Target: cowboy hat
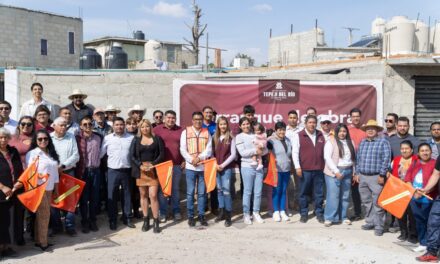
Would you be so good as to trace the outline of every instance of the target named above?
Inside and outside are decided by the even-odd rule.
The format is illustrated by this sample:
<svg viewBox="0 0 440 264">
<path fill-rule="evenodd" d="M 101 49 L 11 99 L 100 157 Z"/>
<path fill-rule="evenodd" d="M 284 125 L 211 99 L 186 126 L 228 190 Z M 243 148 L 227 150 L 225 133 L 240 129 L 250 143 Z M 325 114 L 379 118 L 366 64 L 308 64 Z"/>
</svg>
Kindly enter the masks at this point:
<svg viewBox="0 0 440 264">
<path fill-rule="evenodd" d="M 120 113 L 121 111 L 120 109 L 112 105 L 107 105 L 104 111 L 105 112 L 113 112 Z"/>
<path fill-rule="evenodd" d="M 128 113 L 129 117 L 131 115 L 133 111 L 140 111 L 144 113 L 142 115 L 146 114 L 145 113 L 145 108 L 141 108 L 141 106 L 139 105 L 134 105 L 133 107 L 129 109 Z"/>
<path fill-rule="evenodd" d="M 83 97 L 83 99 L 87 98 L 87 95 L 83 93 L 80 89 L 74 89 L 71 94 L 71 95 L 68 96 L 69 101 L 70 100 L 74 100 L 73 99 L 74 96 L 78 96 L 78 95 Z"/>
<path fill-rule="evenodd" d="M 384 127 L 379 126 L 376 120 L 371 119 L 369 120 L 368 120 L 367 124 L 364 124 L 361 128 L 361 130 L 366 131 L 367 128 L 372 127 L 379 131 L 384 129 L 382 128 Z"/>
<path fill-rule="evenodd" d="M 105 113 L 104 109 L 100 108 L 96 108 L 93 113 L 94 115 L 98 113 L 103 113 L 104 114 Z"/>
</svg>

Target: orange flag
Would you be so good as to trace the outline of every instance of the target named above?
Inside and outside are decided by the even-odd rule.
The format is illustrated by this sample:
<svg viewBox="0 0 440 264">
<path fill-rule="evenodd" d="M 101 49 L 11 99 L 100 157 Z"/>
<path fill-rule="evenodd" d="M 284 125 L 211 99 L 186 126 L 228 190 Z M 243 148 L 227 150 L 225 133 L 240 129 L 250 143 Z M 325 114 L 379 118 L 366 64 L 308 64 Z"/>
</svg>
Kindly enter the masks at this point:
<svg viewBox="0 0 440 264">
<path fill-rule="evenodd" d="M 154 166 L 155 168 L 163 194 L 168 197 L 171 196 L 172 192 L 172 182 L 173 168 L 173 164 L 171 160 L 158 164 Z"/>
<path fill-rule="evenodd" d="M 35 213 L 40 205 L 46 190 L 47 180 L 49 176 L 47 174 L 42 176 L 36 176 L 39 174 L 35 174 L 33 177 L 43 179 L 44 183 L 38 186 L 35 185 L 35 188 L 28 190 L 21 194 L 17 195 L 17 199 L 30 211 L 34 213 Z M 24 183 L 23 184 L 26 186 Z"/>
<path fill-rule="evenodd" d="M 410 183 L 406 183 L 396 177 L 389 177 L 381 193 L 378 198 L 378 205 L 391 214 L 396 217 L 400 219 L 405 212 L 414 194 L 415 190 Z"/>
<path fill-rule="evenodd" d="M 263 182 L 266 184 L 271 185 L 269 186 L 277 187 L 278 179 L 278 171 L 277 171 L 275 155 L 271 152 L 269 154 L 269 158 L 268 169 L 266 177 Z"/>
<path fill-rule="evenodd" d="M 206 189 L 206 193 L 208 193 L 214 190 L 216 186 L 217 167 L 217 163 L 215 158 L 212 158 L 205 161 L 203 161 L 204 165 L 204 177 Z"/>
<path fill-rule="evenodd" d="M 38 179 L 39 175 L 37 172 L 39 159 L 39 155 L 23 172 L 18 179 L 18 181 L 22 183 L 25 191 L 28 191 L 38 187 Z"/>
<path fill-rule="evenodd" d="M 58 187 L 59 196 L 51 202 L 51 206 L 60 209 L 74 213 L 80 198 L 85 185 L 85 182 L 75 178 L 69 175 L 63 173 L 60 175 Z"/>
</svg>

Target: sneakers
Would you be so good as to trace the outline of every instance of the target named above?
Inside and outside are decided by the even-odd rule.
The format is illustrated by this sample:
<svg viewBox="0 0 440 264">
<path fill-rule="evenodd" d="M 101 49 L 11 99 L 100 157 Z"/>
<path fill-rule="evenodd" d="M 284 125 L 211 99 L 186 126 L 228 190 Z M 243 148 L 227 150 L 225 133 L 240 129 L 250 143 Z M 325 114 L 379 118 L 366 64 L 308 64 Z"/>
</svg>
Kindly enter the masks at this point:
<svg viewBox="0 0 440 264">
<path fill-rule="evenodd" d="M 194 227 L 196 224 L 194 217 L 188 217 L 188 223 L 189 227 Z"/>
<path fill-rule="evenodd" d="M 290 221 L 290 219 L 286 213 L 285 211 L 281 211 L 280 213 L 281 219 L 283 222 Z"/>
<path fill-rule="evenodd" d="M 275 222 L 280 222 L 281 220 L 280 214 L 279 211 L 276 211 L 274 212 L 272 217 Z"/>
<path fill-rule="evenodd" d="M 319 223 L 324 223 L 325 221 L 323 216 L 317 216 L 317 219 Z"/>
<path fill-rule="evenodd" d="M 255 212 L 253 214 L 253 218 L 257 223 L 261 224 L 265 222 L 261 217 L 259 213 Z"/>
<path fill-rule="evenodd" d="M 350 219 L 346 219 L 342 221 L 343 224 L 348 225 L 352 225 L 352 221 L 348 220 Z"/>
<path fill-rule="evenodd" d="M 364 230 L 373 230 L 374 229 L 374 225 L 366 224 L 365 224 L 361 226 L 361 229 Z"/>
<path fill-rule="evenodd" d="M 428 252 L 423 255 L 418 257 L 416 257 L 416 260 L 420 262 L 438 262 L 438 260 L 439 260 L 437 256 L 432 254 Z"/>
<path fill-rule="evenodd" d="M 306 223 L 308 221 L 308 217 L 306 216 L 301 216 L 300 219 L 301 224 L 302 223 Z"/>
<path fill-rule="evenodd" d="M 245 214 L 243 215 L 244 223 L 247 225 L 252 225 L 252 222 L 249 214 Z"/>
<path fill-rule="evenodd" d="M 182 219 L 182 215 L 179 213 L 175 213 L 174 216 L 174 221 L 181 221 Z"/>
<path fill-rule="evenodd" d="M 426 251 L 427 249 L 427 247 L 422 245 L 420 245 L 412 250 L 415 252 L 422 253 Z"/>
<path fill-rule="evenodd" d="M 374 232 L 375 236 L 383 236 L 384 231 L 382 230 L 376 229 Z"/>
<path fill-rule="evenodd" d="M 326 227 L 330 227 L 332 224 L 332 222 L 328 220 L 325 220 L 324 225 Z"/>
<path fill-rule="evenodd" d="M 167 221 L 167 216 L 165 215 L 160 215 L 159 217 L 160 223 L 166 223 Z"/>
</svg>

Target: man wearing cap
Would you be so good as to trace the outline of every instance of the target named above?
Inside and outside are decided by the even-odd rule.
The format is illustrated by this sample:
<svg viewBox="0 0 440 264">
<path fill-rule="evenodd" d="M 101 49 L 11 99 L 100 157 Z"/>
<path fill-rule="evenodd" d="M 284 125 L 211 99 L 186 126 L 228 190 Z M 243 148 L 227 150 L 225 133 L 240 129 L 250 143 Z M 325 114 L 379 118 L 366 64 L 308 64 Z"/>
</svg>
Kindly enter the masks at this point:
<svg viewBox="0 0 440 264">
<path fill-rule="evenodd" d="M 109 126 L 113 126 L 113 123 L 114 119 L 118 116 L 116 115 L 122 111 L 118 108 L 112 105 L 107 105 L 104 111 L 106 119 L 106 121 Z"/>
<path fill-rule="evenodd" d="M 129 118 L 131 118 L 137 123 L 139 123 L 142 119 L 145 114 L 145 108 L 141 108 L 140 105 L 134 105 L 131 109 L 130 107 L 128 114 Z"/>
<path fill-rule="evenodd" d="M 384 231 L 385 216 L 385 211 L 377 203 L 377 199 L 383 188 L 388 168 L 391 161 L 391 148 L 389 142 L 384 138 L 378 136 L 378 132 L 384 129 L 374 120 L 369 120 L 366 125 L 362 126 L 362 130 L 366 132 L 366 138 L 361 141 L 357 153 L 357 158 L 355 168 L 355 172 L 354 181 L 359 183 L 359 190 L 362 202 L 366 212 L 365 219 L 366 223 L 362 227 L 363 230 L 374 230 L 376 236 L 382 236 Z"/>
<path fill-rule="evenodd" d="M 330 138 L 334 137 L 334 132 L 332 128 L 332 123 L 329 116 L 327 115 L 321 115 L 319 119 L 320 119 L 321 131 L 326 141 L 327 142 Z"/>
<path fill-rule="evenodd" d="M 91 108 L 84 103 L 84 99 L 86 99 L 87 95 L 82 92 L 82 91 L 78 89 L 74 89 L 72 93 L 68 98 L 73 101 L 72 102 L 72 103 L 66 106 L 71 112 L 72 120 L 72 122 L 79 124 L 82 118 L 86 116 L 93 116 L 93 112 L 92 108 Z"/>
<path fill-rule="evenodd" d="M 20 117 L 25 116 L 34 116 L 36 108 L 41 105 L 45 105 L 49 110 L 51 114 L 50 119 L 54 120 L 56 117 L 56 112 L 53 106 L 54 105 L 42 98 L 43 90 L 43 85 L 40 83 L 33 83 L 31 86 L 31 90 L 33 98 L 33 99 L 30 100 L 23 103 L 20 113 Z"/>
<path fill-rule="evenodd" d="M 93 132 L 97 133 L 102 136 L 103 139 L 106 135 L 113 133 L 113 130 L 111 126 L 107 124 L 104 111 L 102 108 L 98 108 L 94 110 L 93 119 Z"/>
</svg>

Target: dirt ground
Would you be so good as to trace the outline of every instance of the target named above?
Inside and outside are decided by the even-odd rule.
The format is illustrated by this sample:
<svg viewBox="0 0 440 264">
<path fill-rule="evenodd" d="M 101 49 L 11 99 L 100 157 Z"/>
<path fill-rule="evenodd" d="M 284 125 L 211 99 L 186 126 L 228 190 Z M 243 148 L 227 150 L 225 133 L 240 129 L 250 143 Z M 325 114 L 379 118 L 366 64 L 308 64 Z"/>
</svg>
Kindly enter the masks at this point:
<svg viewBox="0 0 440 264">
<path fill-rule="evenodd" d="M 215 223 L 212 217 L 209 221 L 209 227 L 201 228 L 198 223 L 195 228 L 189 228 L 185 220 L 177 224 L 169 220 L 166 224 L 161 224 L 163 231 L 159 234 L 154 234 L 151 230 L 145 233 L 141 232 L 141 222 L 136 222 L 136 229 L 129 229 L 120 223 L 115 233 L 108 228 L 107 219 L 103 214 L 99 216 L 99 231 L 95 233 L 83 234 L 78 230 L 78 236 L 71 238 L 64 234 L 49 239 L 55 244 L 52 252 L 43 252 L 32 245 L 27 236 L 27 242 L 26 246 L 18 248 L 19 258 L 3 260 L 2 263 L 43 263 L 47 264 L 88 263 L 221 263 L 405 263 L 415 263 L 414 258 L 420 254 L 412 252 L 408 246 L 397 244 L 397 234 L 385 233 L 383 237 L 375 237 L 373 231 L 363 231 L 360 227 L 363 222 L 355 222 L 352 226 L 336 225 L 328 228 L 317 222 L 316 218 L 312 218 L 305 224 L 299 222 L 299 214 L 292 217 L 290 222 L 276 223 L 265 214 L 266 223 L 247 226 L 243 223 L 241 216 L 235 216 L 232 227 L 226 228 L 222 223 Z"/>
</svg>

